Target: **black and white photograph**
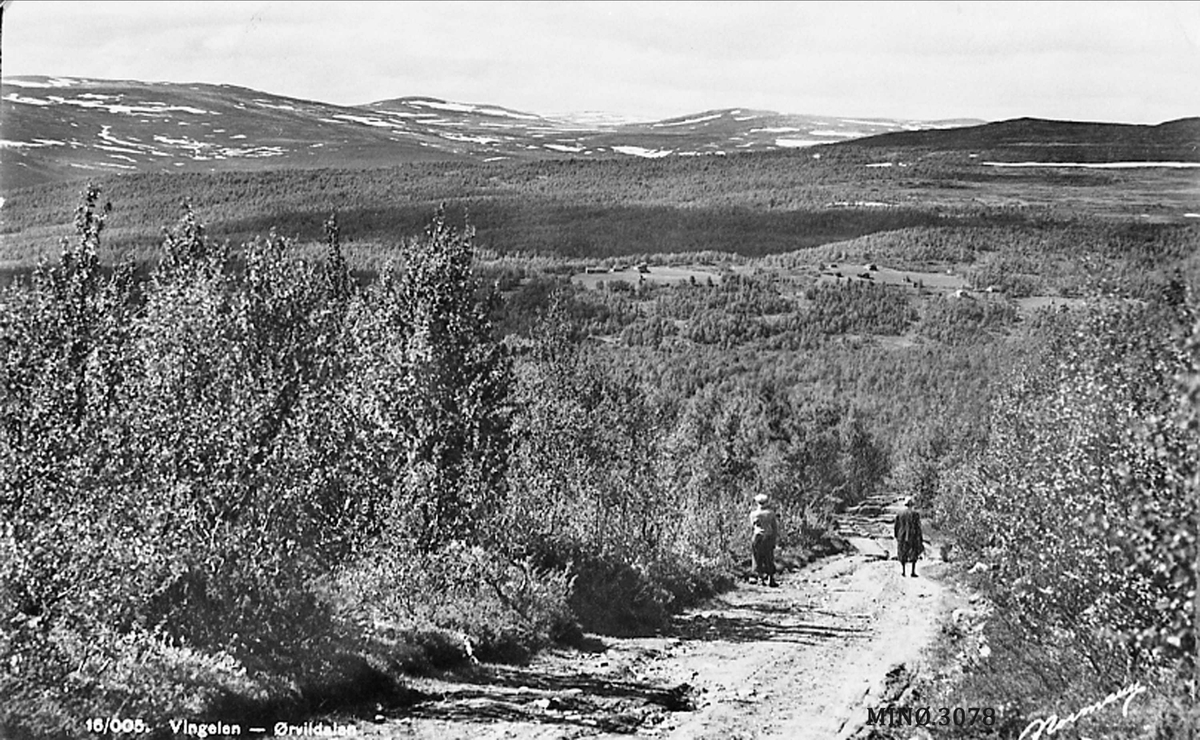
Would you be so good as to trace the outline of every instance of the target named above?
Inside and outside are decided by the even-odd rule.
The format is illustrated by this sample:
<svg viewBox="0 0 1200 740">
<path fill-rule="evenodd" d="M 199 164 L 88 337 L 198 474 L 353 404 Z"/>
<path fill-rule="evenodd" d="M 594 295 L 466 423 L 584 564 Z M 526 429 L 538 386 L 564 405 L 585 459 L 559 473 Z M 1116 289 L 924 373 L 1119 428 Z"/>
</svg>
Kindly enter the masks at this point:
<svg viewBox="0 0 1200 740">
<path fill-rule="evenodd" d="M 0 1 L 0 740 L 213 740 L 232 737 L 451 740 L 1200 740 L 1200 55 L 1200 2 L 382 2 Z"/>
</svg>

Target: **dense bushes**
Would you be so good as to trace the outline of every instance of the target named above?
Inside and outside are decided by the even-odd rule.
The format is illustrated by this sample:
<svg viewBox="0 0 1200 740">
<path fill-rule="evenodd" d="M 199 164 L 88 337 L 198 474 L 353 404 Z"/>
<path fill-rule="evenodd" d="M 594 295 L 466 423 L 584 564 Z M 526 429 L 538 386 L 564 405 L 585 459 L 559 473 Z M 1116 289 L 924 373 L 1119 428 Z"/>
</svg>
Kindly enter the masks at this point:
<svg viewBox="0 0 1200 740">
<path fill-rule="evenodd" d="M 28 286 L 5 292 L 0 318 L 0 663 L 1 723 L 51 732 L 73 716 L 120 707 L 154 716 L 214 706 L 223 696 L 278 697 L 313 679 L 341 653 L 382 651 L 384 665 L 417 651 L 447 663 L 469 655 L 518 659 L 551 640 L 576 637 L 578 628 L 647 632 L 673 610 L 726 584 L 745 557 L 745 519 L 752 493 L 769 492 L 782 504 L 786 546 L 819 548 L 832 513 L 891 485 L 929 500 L 972 555 L 994 565 L 996 602 L 1032 621 L 1011 629 L 1070 648 L 1115 682 L 1149 666 L 1194 671 L 1195 528 L 1196 391 L 1195 338 L 1183 349 L 1162 340 L 1173 321 L 1186 321 L 1177 299 L 1113 305 L 1073 324 L 1047 313 L 1018 324 L 1010 302 L 929 300 L 919 316 L 906 292 L 868 284 L 803 286 L 768 274 L 725 274 L 718 285 L 626 285 L 588 292 L 497 257 L 486 287 L 473 274 L 474 240 L 440 212 L 422 238 L 401 240 L 369 286 L 351 279 L 336 222 L 325 222 L 324 254 L 272 234 L 231 250 L 208 238 L 190 211 L 164 239 L 162 263 L 141 283 L 129 268 L 104 270 L 99 255 L 106 215 L 92 192 L 78 214 L 76 240 Z M 1187 234 L 1151 229 L 1103 232 L 1130 261 L 1179 258 Z M 891 344 L 839 334 L 904 334 L 912 329 L 937 343 Z M 976 243 L 976 265 L 1004 264 Z M 947 255 L 953 240 L 939 233 L 930 249 Z"/>
<path fill-rule="evenodd" d="M 77 239 L 29 285 L 6 290 L 0 315 L 0 516 L 0 689 L 9 700 L 0 710 L 0 727 L 38 734 L 71 733 L 71 719 L 120 709 L 152 719 L 274 701 L 330 680 L 345 653 L 373 655 L 376 665 L 414 666 L 413 650 L 436 662 L 475 656 L 519 659 L 547 641 L 578 636 L 578 626 L 629 632 L 653 629 L 673 610 L 726 584 L 738 567 L 751 491 L 774 491 L 797 522 L 790 544 L 814 546 L 832 509 L 865 496 L 887 474 L 887 451 L 847 405 L 826 407 L 743 383 L 719 391 L 705 380 L 683 392 L 666 392 L 581 338 L 586 327 L 639 313 L 614 292 L 609 305 L 577 301 L 557 282 L 501 272 L 504 285 L 530 305 L 506 306 L 474 277 L 472 233 L 453 229 L 440 211 L 422 237 L 399 243 L 395 264 L 364 288 L 349 273 L 337 222 L 326 221 L 323 256 L 271 233 L 235 249 L 211 241 L 189 209 L 163 239 L 163 259 L 144 282 L 127 267 L 103 273 L 98 255 L 107 212 L 90 189 L 77 217 Z M 743 315 L 782 306 L 775 290 L 737 278 L 711 294 Z M 529 331 L 530 337 L 502 343 L 492 330 L 492 316 Z M 539 324 L 527 316 L 549 300 L 557 313 Z"/>
<path fill-rule="evenodd" d="M 768 491 L 783 505 L 788 545 L 811 548 L 822 538 L 831 511 L 862 499 L 882 483 L 888 472 L 888 450 L 846 404 L 824 404 L 746 375 L 701 384 L 690 392 L 655 385 L 640 367 L 623 367 L 621 356 L 607 349 L 569 343 L 570 324 L 560 303 L 544 323 L 537 352 L 518 363 L 516 439 L 510 470 L 510 503 L 500 523 L 509 532 L 522 532 L 520 555 L 533 554 L 545 564 L 568 565 L 580 575 L 572 599 L 590 607 L 578 612 L 588 626 L 615 619 L 622 631 L 644 630 L 671 609 L 711 590 L 745 557 L 745 520 L 753 491 Z M 630 605 L 623 617 L 612 614 L 614 605 Z M 622 599 L 610 591 L 624 582 Z"/>
<path fill-rule="evenodd" d="M 844 285 L 819 285 L 809 291 L 812 307 L 802 320 L 826 334 L 874 334 L 897 335 L 903 333 L 916 315 L 904 291 L 887 286 L 878 286 L 849 283 Z"/>
<path fill-rule="evenodd" d="M 970 554 L 991 566 L 988 589 L 1002 615 L 1021 635 L 1020 639 L 1057 655 L 1061 665 L 1069 665 L 1072 654 L 1087 667 L 1088 679 L 1102 687 L 1146 680 L 1168 693 L 1195 680 L 1197 646 L 1195 616 L 1198 500 L 1196 488 L 1196 345 L 1194 319 L 1179 305 L 1109 303 L 1057 318 L 1045 354 L 1011 378 L 992 399 L 991 432 L 984 452 L 958 470 L 936 501 L 938 512 Z M 1190 333 L 1185 344 L 1172 339 L 1181 327 Z M 1053 711 L 1050 707 L 1025 706 L 1024 712 Z"/>
<path fill-rule="evenodd" d="M 978 342 L 985 333 L 1002 332 L 1010 329 L 1017 319 L 1017 313 L 1015 305 L 1001 297 L 993 298 L 987 295 L 983 299 L 965 298 L 934 298 L 927 302 L 917 327 L 918 333 L 926 338 L 944 343 Z"/>
<path fill-rule="evenodd" d="M 104 217 L 91 190 L 77 217 L 79 241 L 65 246 L 59 265 L 40 270 L 32 287 L 5 293 L 1 339 L 4 424 L 0 435 L 0 536 L 0 618 L 6 626 L 0 646 L 5 705 L 0 719 L 46 730 L 89 709 L 118 708 L 154 713 L 202 706 L 222 691 L 258 691 L 299 654 L 356 632 L 314 588 L 318 577 L 369 559 L 377 548 L 405 545 L 425 554 L 472 536 L 502 501 L 507 442 L 509 364 L 474 296 L 470 236 L 452 231 L 440 215 L 423 237 L 402 244 L 403 269 L 365 290 L 354 290 L 340 254 L 336 224 L 328 225 L 328 258 L 321 262 L 294 259 L 288 242 L 273 235 L 247 244 L 238 256 L 209 243 L 190 211 L 164 240 L 165 259 L 139 294 L 126 270 L 101 279 L 97 254 Z M 86 667 L 115 664 L 113 672 L 89 672 Z"/>
</svg>

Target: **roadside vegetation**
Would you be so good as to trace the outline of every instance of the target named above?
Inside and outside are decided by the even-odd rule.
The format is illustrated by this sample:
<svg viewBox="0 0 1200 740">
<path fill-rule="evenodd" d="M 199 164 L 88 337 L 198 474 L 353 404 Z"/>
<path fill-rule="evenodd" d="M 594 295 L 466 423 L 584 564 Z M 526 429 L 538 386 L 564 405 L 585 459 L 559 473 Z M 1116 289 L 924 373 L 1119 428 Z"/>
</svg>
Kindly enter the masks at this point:
<svg viewBox="0 0 1200 740">
<path fill-rule="evenodd" d="M 1027 364 L 1007 375 L 992 395 L 988 436 L 978 452 L 949 474 L 933 500 L 938 523 L 955 534 L 964 564 L 978 563 L 966 582 L 986 595 L 993 612 L 981 637 L 992 659 L 968 661 L 965 674 L 928 687 L 933 704 L 1000 707 L 1008 718 L 1007 729 L 992 728 L 1004 738 L 1054 714 L 1061 720 L 1116 693 L 1136 691 L 1128 716 L 1116 709 L 1070 719 L 1071 731 L 1094 737 L 1189 738 L 1200 730 L 1196 628 L 1200 493 L 1197 489 L 1197 431 L 1200 427 L 1200 332 L 1195 303 L 1179 289 L 1147 304 L 1099 300 L 1082 309 L 1060 313 L 1041 327 L 1046 343 Z M 967 731 L 953 737 L 991 736 Z"/>
<path fill-rule="evenodd" d="M 547 162 L 504 168 L 431 164 L 407 172 L 118 177 L 104 195 L 89 187 L 59 248 L 61 189 L 27 189 L 6 202 L 6 242 L 30 273 L 0 297 L 0 732 L 19 737 L 74 737 L 85 716 L 195 717 L 294 717 L 352 700 L 405 701 L 404 675 L 487 660 L 520 662 L 547 644 L 578 642 L 584 633 L 651 634 L 676 610 L 729 586 L 746 568 L 745 517 L 754 493 L 768 492 L 782 505 L 786 546 L 798 560 L 832 550 L 832 517 L 881 490 L 916 496 L 953 540 L 967 580 L 994 608 L 985 632 L 994 658 L 924 687 L 932 705 L 998 707 L 1018 733 L 1030 719 L 1088 704 L 1135 681 L 1153 689 L 1156 700 L 1117 734 L 1166 738 L 1196 724 L 1197 400 L 1196 225 L 1094 220 L 1036 210 L 982 207 L 831 208 L 828 203 L 945 174 L 928 162 L 901 176 L 861 166 L 849 153 L 843 162 L 778 155 L 705 163 Z M 636 263 L 701 267 L 720 279 L 572 281 L 583 269 L 634 269 Z M 960 276 L 975 298 L 911 278 L 892 283 L 861 277 L 875 261 L 892 270 Z M 1072 298 L 1072 308 L 1029 309 L 1029 297 Z M 195 185 L 202 214 L 178 209 L 178 193 Z M 334 219 L 315 208 L 358 197 Z M 436 207 L 443 192 L 467 192 L 455 208 Z M 833 278 L 829 264 L 865 266 Z"/>
<path fill-rule="evenodd" d="M 108 215 L 91 189 L 76 214 L 76 235 L 56 261 L 4 294 L 2 383 L 0 582 L 0 722 L 8 735 L 78 735 L 80 718 L 118 713 L 161 723 L 179 714 L 225 720 L 314 710 L 337 695 L 395 698 L 401 673 L 478 659 L 521 660 L 543 644 L 578 639 L 581 628 L 628 634 L 654 630 L 672 610 L 726 586 L 737 572 L 747 492 L 773 486 L 813 525 L 796 533 L 795 547 L 821 545 L 823 515 L 880 482 L 887 469 L 866 430 L 839 407 L 781 425 L 804 400 L 762 397 L 746 387 L 673 396 L 653 393 L 638 376 L 584 343 L 558 307 L 533 323 L 532 341 L 510 346 L 491 327 L 498 296 L 474 277 L 472 232 L 451 226 L 440 211 L 421 237 L 400 240 L 395 267 L 364 287 L 350 278 L 336 221 L 327 221 L 325 253 L 317 259 L 298 258 L 290 242 L 272 233 L 235 249 L 210 241 L 189 209 L 163 239 L 161 259 L 145 281 L 128 264 L 102 271 L 98 255 Z M 787 462 L 818 434 L 830 455 L 818 486 L 791 486 L 802 466 Z"/>
</svg>

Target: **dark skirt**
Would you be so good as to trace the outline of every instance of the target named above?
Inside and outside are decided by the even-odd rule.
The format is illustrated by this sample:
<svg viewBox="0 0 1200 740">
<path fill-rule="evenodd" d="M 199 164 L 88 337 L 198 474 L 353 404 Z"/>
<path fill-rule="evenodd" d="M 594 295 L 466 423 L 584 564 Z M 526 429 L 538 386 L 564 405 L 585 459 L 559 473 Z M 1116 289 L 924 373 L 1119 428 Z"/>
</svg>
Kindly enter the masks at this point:
<svg viewBox="0 0 1200 740">
<path fill-rule="evenodd" d="M 752 540 L 752 552 L 755 574 L 771 576 L 776 575 L 776 568 L 774 558 L 774 552 L 777 540 L 774 536 L 763 533 L 755 533 Z"/>
<path fill-rule="evenodd" d="M 915 563 L 923 552 L 923 537 L 919 513 L 913 510 L 906 510 L 897 516 L 894 526 L 894 531 L 897 547 L 897 558 L 902 562 L 908 562 Z"/>
<path fill-rule="evenodd" d="M 923 547 L 920 540 L 915 541 L 911 540 L 901 540 L 897 542 L 898 548 L 898 560 L 902 562 L 908 562 L 915 563 L 923 552 Z"/>
</svg>

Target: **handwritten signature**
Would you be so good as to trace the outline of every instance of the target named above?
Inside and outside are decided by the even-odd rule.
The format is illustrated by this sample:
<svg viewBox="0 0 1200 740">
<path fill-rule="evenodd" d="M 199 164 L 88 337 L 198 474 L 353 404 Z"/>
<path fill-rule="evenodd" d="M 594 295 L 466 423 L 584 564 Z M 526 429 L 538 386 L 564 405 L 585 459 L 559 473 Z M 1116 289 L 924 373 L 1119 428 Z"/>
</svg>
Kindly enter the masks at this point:
<svg viewBox="0 0 1200 740">
<path fill-rule="evenodd" d="M 1139 682 L 1135 683 L 1119 691 L 1109 694 L 1103 699 L 1095 703 L 1084 707 L 1072 714 L 1061 718 L 1053 714 L 1046 718 L 1033 720 L 1021 733 L 1018 740 L 1039 740 L 1043 735 L 1052 736 L 1080 719 L 1096 712 L 1123 699 L 1122 715 L 1127 717 L 1130 703 L 1136 696 L 1147 691 Z"/>
</svg>

